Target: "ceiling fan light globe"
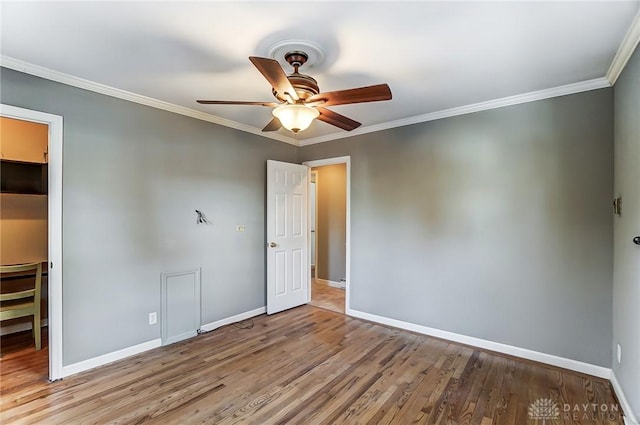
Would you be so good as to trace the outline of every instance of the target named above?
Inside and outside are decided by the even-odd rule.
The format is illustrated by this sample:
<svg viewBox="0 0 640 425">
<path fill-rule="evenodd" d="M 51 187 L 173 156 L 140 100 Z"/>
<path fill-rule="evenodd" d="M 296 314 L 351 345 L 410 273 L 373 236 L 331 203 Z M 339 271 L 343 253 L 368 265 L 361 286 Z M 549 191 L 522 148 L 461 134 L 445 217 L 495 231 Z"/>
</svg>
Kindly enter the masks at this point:
<svg viewBox="0 0 640 425">
<path fill-rule="evenodd" d="M 319 115 L 319 111 L 313 107 L 297 104 L 289 104 L 276 107 L 272 112 L 273 116 L 279 120 L 283 127 L 295 133 L 307 129 L 311 124 Z"/>
</svg>

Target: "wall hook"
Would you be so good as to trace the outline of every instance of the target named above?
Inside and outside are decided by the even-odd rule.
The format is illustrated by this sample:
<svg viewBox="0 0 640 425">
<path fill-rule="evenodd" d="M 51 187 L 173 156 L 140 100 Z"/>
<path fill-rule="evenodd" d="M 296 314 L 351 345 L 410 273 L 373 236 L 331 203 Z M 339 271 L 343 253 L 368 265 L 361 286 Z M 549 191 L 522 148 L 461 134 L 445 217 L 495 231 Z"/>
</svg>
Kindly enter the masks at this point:
<svg viewBox="0 0 640 425">
<path fill-rule="evenodd" d="M 208 224 L 208 221 L 205 215 L 201 211 L 196 209 L 195 211 L 197 215 L 197 221 L 195 221 L 199 224 Z"/>
</svg>

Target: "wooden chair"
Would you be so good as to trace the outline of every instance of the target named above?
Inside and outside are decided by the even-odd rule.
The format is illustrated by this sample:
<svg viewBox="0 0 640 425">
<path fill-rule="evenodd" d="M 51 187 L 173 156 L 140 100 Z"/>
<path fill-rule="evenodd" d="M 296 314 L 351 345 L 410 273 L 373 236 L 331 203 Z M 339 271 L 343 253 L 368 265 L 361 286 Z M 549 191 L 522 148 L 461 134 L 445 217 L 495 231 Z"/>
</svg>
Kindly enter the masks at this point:
<svg viewBox="0 0 640 425">
<path fill-rule="evenodd" d="M 35 271 L 35 283 L 32 289 L 20 290 L 13 292 L 6 292 L 8 284 L 3 285 L 2 291 L 0 294 L 0 321 L 22 317 L 33 316 L 33 334 L 35 341 L 36 350 L 41 350 L 41 314 L 40 310 L 41 300 L 42 263 L 33 263 L 8 266 L 0 266 L 0 274 L 4 276 L 6 274 L 17 274 L 17 277 L 25 272 L 30 272 Z M 26 277 L 31 277 L 31 273 L 27 273 Z"/>
</svg>

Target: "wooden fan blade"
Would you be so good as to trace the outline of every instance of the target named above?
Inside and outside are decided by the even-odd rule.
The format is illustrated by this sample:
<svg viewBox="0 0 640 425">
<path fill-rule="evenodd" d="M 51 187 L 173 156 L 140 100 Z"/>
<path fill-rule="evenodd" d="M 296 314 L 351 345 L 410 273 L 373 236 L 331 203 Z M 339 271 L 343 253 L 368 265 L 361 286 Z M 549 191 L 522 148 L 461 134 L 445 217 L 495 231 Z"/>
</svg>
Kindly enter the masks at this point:
<svg viewBox="0 0 640 425">
<path fill-rule="evenodd" d="M 350 131 L 360 126 L 360 123 L 345 116 L 325 108 L 319 107 L 315 108 L 320 112 L 320 114 L 317 119 L 345 130 Z"/>
<path fill-rule="evenodd" d="M 377 85 L 324 93 L 320 93 L 309 98 L 305 103 L 322 102 L 322 106 L 327 106 L 369 102 L 389 100 L 392 98 L 391 90 L 387 84 Z"/>
<path fill-rule="evenodd" d="M 275 60 L 267 58 L 255 57 L 253 56 L 248 58 L 262 74 L 272 86 L 275 90 L 278 93 L 282 96 L 288 95 L 293 101 L 297 101 L 299 98 L 294 88 L 288 79 L 286 74 L 278 62 Z"/>
<path fill-rule="evenodd" d="M 281 123 L 279 119 L 275 117 L 262 129 L 262 132 L 266 132 L 275 131 L 279 130 L 281 127 Z"/>
<path fill-rule="evenodd" d="M 273 102 L 261 102 L 255 101 L 257 102 L 249 101 L 229 101 L 207 100 L 197 100 L 197 103 L 204 104 L 208 104 L 231 105 L 252 105 L 263 106 L 274 107 L 280 104 Z"/>
</svg>

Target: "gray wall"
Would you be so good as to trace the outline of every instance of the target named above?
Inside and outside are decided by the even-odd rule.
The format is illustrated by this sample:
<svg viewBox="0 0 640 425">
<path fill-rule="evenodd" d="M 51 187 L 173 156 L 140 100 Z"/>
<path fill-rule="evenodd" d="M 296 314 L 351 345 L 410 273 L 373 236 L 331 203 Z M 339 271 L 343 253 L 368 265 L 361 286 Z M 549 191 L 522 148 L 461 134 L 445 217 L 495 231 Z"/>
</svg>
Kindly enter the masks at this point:
<svg viewBox="0 0 640 425">
<path fill-rule="evenodd" d="M 352 166 L 351 179 L 351 308 L 362 311 L 608 367 L 611 363 L 612 291 L 612 226 L 610 205 L 613 183 L 613 90 L 605 89 L 445 119 L 304 147 L 299 152 L 300 161 L 351 155 Z"/>
<path fill-rule="evenodd" d="M 640 247 L 632 244 L 632 238 L 640 233 L 640 51 L 637 49 L 614 87 L 615 184 L 615 194 L 622 196 L 622 216 L 614 218 L 614 247 L 613 330 L 613 369 L 637 418 L 640 418 Z M 618 365 L 615 349 L 617 343 L 622 347 L 621 363 Z"/>
<path fill-rule="evenodd" d="M 613 181 L 613 98 L 611 88 L 431 122 L 301 148 L 3 69 L 1 102 L 64 116 L 64 365 L 160 337 L 159 325 L 147 326 L 147 313 L 160 310 L 160 273 L 202 267 L 203 324 L 265 305 L 264 212 L 265 160 L 301 161 L 346 155 L 352 156 L 352 305 L 354 309 L 605 366 L 611 366 L 612 290 L 612 226 L 610 204 Z M 213 222 L 211 226 L 196 226 L 194 210 L 202 209 Z M 246 224 L 247 232 L 235 233 L 235 224 Z"/>
<path fill-rule="evenodd" d="M 63 235 L 64 284 L 63 291 L 63 363 L 67 365 L 160 337 L 160 325 L 147 325 L 148 312 L 160 311 L 160 273 L 202 267 L 202 322 L 207 323 L 265 305 L 265 180 L 267 159 L 296 161 L 296 150 L 294 146 L 182 116 L 78 89 L 2 68 L 0 99 L 3 103 L 64 116 Z M 195 209 L 201 209 L 213 223 L 208 226 L 196 225 Z M 235 224 L 247 225 L 245 233 L 235 232 Z"/>
<path fill-rule="evenodd" d="M 317 172 L 317 225 L 316 229 L 317 247 L 317 255 L 316 276 L 321 279 L 337 282 L 346 277 L 346 164 L 336 164 L 314 168 Z"/>
</svg>

